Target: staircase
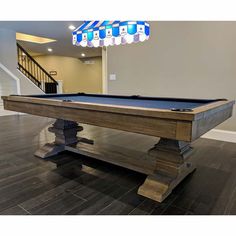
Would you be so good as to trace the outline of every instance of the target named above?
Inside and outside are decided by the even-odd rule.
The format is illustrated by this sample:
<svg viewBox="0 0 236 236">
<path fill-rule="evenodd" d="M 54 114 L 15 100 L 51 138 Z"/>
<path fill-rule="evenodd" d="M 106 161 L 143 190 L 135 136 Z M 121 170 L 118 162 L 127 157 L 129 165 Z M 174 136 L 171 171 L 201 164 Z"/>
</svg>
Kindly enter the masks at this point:
<svg viewBox="0 0 236 236">
<path fill-rule="evenodd" d="M 43 67 L 39 65 L 39 63 L 35 61 L 23 47 L 17 43 L 18 66 L 18 69 L 29 79 L 38 87 L 44 92 L 47 93 L 57 93 L 57 85 L 58 85 L 57 81 L 53 79 L 53 78 Z"/>
</svg>

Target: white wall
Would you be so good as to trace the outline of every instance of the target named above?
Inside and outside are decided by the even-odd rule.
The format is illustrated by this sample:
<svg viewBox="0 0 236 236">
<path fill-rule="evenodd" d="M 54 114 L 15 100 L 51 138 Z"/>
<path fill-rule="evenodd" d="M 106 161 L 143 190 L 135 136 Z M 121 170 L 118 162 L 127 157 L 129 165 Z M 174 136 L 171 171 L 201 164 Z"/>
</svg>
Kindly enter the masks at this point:
<svg viewBox="0 0 236 236">
<path fill-rule="evenodd" d="M 108 92 L 111 94 L 136 94 L 152 96 L 180 97 L 201 98 L 227 98 L 232 100 L 236 100 L 236 22 L 151 22 L 150 26 L 151 28 L 150 39 L 142 43 L 120 46 L 108 47 L 108 76 L 113 73 L 117 75 L 117 80 L 113 81 L 108 81 Z M 218 128 L 227 130 L 236 131 L 236 106 L 233 117 L 222 124 Z"/>
<path fill-rule="evenodd" d="M 8 75 L 4 70 L 0 68 L 0 97 L 3 96 L 11 94 L 17 94 L 17 87 L 16 80 L 15 80 Z M 14 112 L 6 111 L 5 111 L 3 107 L 3 103 L 1 99 L 0 100 L 0 116 L 5 115 L 15 114 Z"/>
<path fill-rule="evenodd" d="M 11 94 L 17 94 L 17 86 L 16 82 L 13 78 L 9 77 L 9 76 L 4 70 L 0 68 L 0 97 L 3 96 Z M 1 104 L 1 99 L 0 102 Z"/>
<path fill-rule="evenodd" d="M 40 89 L 35 85 L 27 78 L 20 72 L 17 69 L 17 53 L 16 40 L 16 36 L 14 31 L 4 29 L 0 29 L 0 64 L 2 64 L 6 71 L 10 71 L 13 75 L 14 79 L 19 79 L 19 83 L 17 83 L 17 86 L 19 86 L 18 91 L 22 94 L 41 94 L 43 93 L 41 89 Z M 8 73 L 8 76 L 10 76 L 10 73 Z"/>
</svg>

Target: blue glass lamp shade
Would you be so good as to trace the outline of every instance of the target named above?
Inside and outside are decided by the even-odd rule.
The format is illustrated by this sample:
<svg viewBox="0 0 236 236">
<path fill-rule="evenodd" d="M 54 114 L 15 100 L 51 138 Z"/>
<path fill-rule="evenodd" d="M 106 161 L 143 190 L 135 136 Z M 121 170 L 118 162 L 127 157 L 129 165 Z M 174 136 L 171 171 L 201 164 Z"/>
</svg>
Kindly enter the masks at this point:
<svg viewBox="0 0 236 236">
<path fill-rule="evenodd" d="M 149 39 L 150 31 L 150 27 L 148 23 L 143 21 L 86 21 L 72 33 L 72 41 L 73 45 L 85 47 L 97 47 L 117 45 L 136 42 L 144 41 Z"/>
</svg>

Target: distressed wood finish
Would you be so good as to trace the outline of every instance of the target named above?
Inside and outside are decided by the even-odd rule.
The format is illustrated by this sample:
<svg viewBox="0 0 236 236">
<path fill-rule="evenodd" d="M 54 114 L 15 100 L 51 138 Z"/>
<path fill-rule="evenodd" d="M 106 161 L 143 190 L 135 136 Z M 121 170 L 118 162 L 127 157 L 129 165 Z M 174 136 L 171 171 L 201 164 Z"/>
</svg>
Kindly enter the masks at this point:
<svg viewBox="0 0 236 236">
<path fill-rule="evenodd" d="M 59 106 L 43 105 L 39 105 L 32 103 L 24 103 L 12 101 L 4 101 L 4 109 L 12 110 L 20 112 L 29 113 L 34 115 L 50 117 L 51 118 L 69 120 L 77 122 L 82 123 L 121 130 L 126 131 L 138 133 L 145 134 L 158 137 L 163 137 L 172 139 L 176 139 L 177 136 L 179 140 L 190 141 L 191 137 L 191 124 L 189 121 L 189 129 L 184 131 L 178 129 L 178 135 L 177 132 L 177 122 L 181 123 L 182 121 L 173 120 L 169 119 L 161 119 L 152 117 L 138 116 L 108 112 L 97 111 L 82 109 L 76 109 L 67 107 Z"/>
<path fill-rule="evenodd" d="M 228 101 L 224 100 L 215 102 L 195 109 L 191 112 L 175 112 L 167 110 L 120 106 L 95 104 L 78 102 L 64 102 L 56 100 L 18 96 L 9 96 L 7 97 L 2 97 L 4 102 L 4 108 L 8 110 L 23 112 L 35 115 L 43 116 L 52 118 L 68 120 L 110 128 L 118 129 L 126 131 L 144 134 L 153 136 L 179 140 L 184 141 L 192 141 L 198 138 L 210 129 L 219 124 L 231 116 L 234 103 L 234 101 Z M 201 127 L 201 132 L 197 132 L 196 128 L 204 122 L 205 123 Z M 210 117 L 215 117 L 215 123 L 212 125 Z M 224 113 L 229 115 L 221 115 Z M 215 116 L 216 113 L 220 115 Z"/>
<path fill-rule="evenodd" d="M 174 140 L 165 139 L 161 139 L 158 143 L 146 153 L 140 153 L 125 147 L 122 150 L 114 145 L 95 145 L 89 145 L 81 143 L 66 146 L 65 150 L 104 161 L 136 171 L 147 175 L 147 177 L 143 184 L 138 188 L 138 194 L 159 202 L 162 202 L 183 179 L 196 169 L 195 161 L 191 155 L 192 149 L 188 143 Z"/>
<path fill-rule="evenodd" d="M 85 102 L 80 102 L 72 101 L 74 102 L 56 100 L 44 98 L 28 97 L 12 95 L 13 96 L 2 96 L 3 101 L 12 101 L 24 103 L 28 103 L 42 105 L 57 106 L 70 108 L 91 110 L 94 111 L 99 111 L 117 113 L 134 115 L 155 117 L 158 118 L 169 119 L 186 120 L 190 121 L 199 119 L 206 115 L 205 112 L 209 113 L 209 111 L 213 111 L 218 108 L 222 110 L 222 106 L 230 106 L 232 107 L 235 101 L 222 100 L 210 103 L 211 104 L 202 105 L 201 107 L 195 108 L 190 112 L 184 112 L 172 111 L 164 109 L 137 107 L 116 105 L 104 104 L 97 104 Z M 178 98 L 175 99 L 178 100 Z"/>
<path fill-rule="evenodd" d="M 135 107 L 115 106 L 76 102 L 64 102 L 56 100 L 16 96 L 10 96 L 8 97 L 3 97 L 5 109 L 41 116 L 56 118 L 57 120 L 53 126 L 49 128 L 49 131 L 55 133 L 56 138 L 54 143 L 47 144 L 37 151 L 34 155 L 44 158 L 53 156 L 65 150 L 85 155 L 143 173 L 148 175 L 145 181 L 138 189 L 138 194 L 150 198 L 161 203 L 183 179 L 195 169 L 195 161 L 191 155 L 192 149 L 190 146 L 190 142 L 197 139 L 203 134 L 229 118 L 232 114 L 234 101 L 217 101 L 195 109 L 191 112 L 179 112 L 157 109 L 150 109 Z M 107 149 L 100 146 L 90 146 L 86 144 L 81 144 L 82 141 L 92 144 L 93 142 L 84 138 L 77 138 L 76 133 L 84 129 L 75 122 L 78 122 L 89 124 L 137 133 L 160 137 L 160 141 L 145 154 L 132 158 L 135 154 L 129 155 L 129 151 L 126 152 L 122 151 L 113 152 L 109 152 L 109 146 Z"/>
<path fill-rule="evenodd" d="M 231 106 L 227 105 L 229 106 L 224 106 L 226 107 L 216 109 L 212 115 L 211 113 L 213 112 L 209 111 L 208 114 L 201 119 L 194 121 L 192 125 L 192 140 L 194 140 L 198 138 L 205 133 L 218 125 L 232 116 L 232 114 L 233 110 Z"/>
<path fill-rule="evenodd" d="M 83 131 L 83 127 L 78 125 L 76 122 L 58 119 L 57 119 L 55 123 L 50 127 L 49 126 L 48 131 L 54 133 L 55 135 L 55 141 L 52 143 L 48 143 L 35 152 L 35 156 L 42 158 L 48 158 L 56 155 L 66 150 L 66 145 L 76 144 L 79 142 L 83 142 L 91 144 L 93 144 L 93 141 L 88 139 L 82 138 L 78 138 L 77 136 L 77 132 Z"/>
<path fill-rule="evenodd" d="M 143 184 L 138 190 L 138 194 L 159 202 L 162 202 L 182 180 L 196 168 L 194 161 L 191 157 L 192 148 L 190 147 L 189 143 L 174 140 L 166 139 L 161 139 L 153 148 L 149 150 L 149 155 L 153 156 L 155 157 L 156 165 L 153 174 L 149 174 Z"/>
</svg>

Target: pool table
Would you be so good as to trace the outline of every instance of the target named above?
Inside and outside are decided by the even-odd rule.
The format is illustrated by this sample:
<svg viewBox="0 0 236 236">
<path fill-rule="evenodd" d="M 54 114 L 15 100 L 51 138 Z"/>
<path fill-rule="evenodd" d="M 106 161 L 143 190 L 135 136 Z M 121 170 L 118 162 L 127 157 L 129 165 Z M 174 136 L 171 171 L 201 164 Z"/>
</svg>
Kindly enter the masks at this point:
<svg viewBox="0 0 236 236">
<path fill-rule="evenodd" d="M 47 158 L 55 155 L 65 150 L 74 152 L 121 166 L 146 174 L 147 176 L 143 184 L 139 187 L 138 194 L 142 195 L 157 201 L 161 203 L 183 179 L 195 169 L 195 160 L 191 154 L 193 150 L 190 144 L 195 140 L 205 133 L 232 116 L 234 101 L 229 101 L 225 99 L 191 99 L 179 98 L 145 97 L 136 95 L 130 96 L 104 95 L 78 93 L 74 94 L 61 94 L 39 95 L 24 96 L 16 95 L 6 96 L 2 97 L 5 109 L 13 111 L 27 113 L 40 116 L 54 118 L 56 119 L 55 123 L 48 130 L 55 134 L 55 142 L 46 144 L 43 147 L 36 151 L 35 155 L 42 158 Z M 123 150 L 116 151 L 112 147 L 97 145 L 91 140 L 77 136 L 77 132 L 82 131 L 83 127 L 78 123 L 82 123 L 159 137 L 160 139 L 156 145 L 141 155 L 134 152 L 132 156 L 126 146 Z"/>
</svg>

